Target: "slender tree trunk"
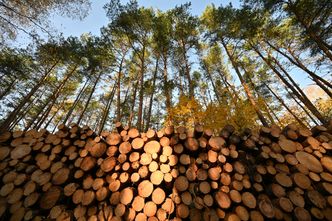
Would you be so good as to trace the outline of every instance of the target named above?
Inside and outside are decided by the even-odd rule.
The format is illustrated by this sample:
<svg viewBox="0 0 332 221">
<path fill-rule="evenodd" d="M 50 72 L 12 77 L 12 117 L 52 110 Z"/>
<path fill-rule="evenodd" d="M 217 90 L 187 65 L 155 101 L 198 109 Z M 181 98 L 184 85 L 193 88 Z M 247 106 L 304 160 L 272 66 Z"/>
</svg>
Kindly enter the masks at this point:
<svg viewBox="0 0 332 221">
<path fill-rule="evenodd" d="M 229 82 L 226 77 L 226 76 L 223 75 L 221 71 L 222 70 L 218 70 L 218 73 L 221 79 L 227 90 L 232 96 L 233 97 L 234 95 L 236 99 L 234 103 L 236 104 L 236 101 L 239 100 L 240 100 L 240 98 L 236 91 L 235 90 L 234 85 L 233 85 L 230 83 Z M 233 99 L 234 101 L 234 98 Z"/>
<path fill-rule="evenodd" d="M 121 118 L 121 82 L 122 68 L 124 59 L 124 55 L 121 60 L 118 72 L 117 87 L 117 114 L 116 121 L 119 122 Z"/>
<path fill-rule="evenodd" d="M 190 68 L 188 63 L 187 52 L 185 45 L 183 41 L 181 41 L 183 50 L 183 57 L 185 65 L 185 73 L 188 81 L 189 95 L 190 98 L 194 98 L 194 85 L 193 85 L 190 73 Z"/>
<path fill-rule="evenodd" d="M 276 59 L 273 59 L 274 61 L 280 69 L 284 73 L 294 86 L 301 95 L 304 102 L 303 102 L 308 109 L 323 123 L 326 123 L 326 120 L 321 114 L 315 106 L 310 100 L 300 87 L 299 87 L 293 79 L 288 73 Z"/>
<path fill-rule="evenodd" d="M 331 97 L 331 90 L 330 90 L 327 88 L 326 87 L 329 87 L 331 89 L 332 89 L 332 85 L 331 82 L 328 81 L 306 68 L 302 62 L 295 56 L 294 52 L 289 49 L 288 50 L 289 52 L 297 63 L 298 63 L 300 68 L 301 68 L 308 73 L 313 80 L 326 92 L 327 90 L 327 94 Z M 323 83 L 324 85 L 321 84 Z M 325 84 L 326 86 L 325 88 Z"/>
<path fill-rule="evenodd" d="M 145 45 L 143 48 L 143 51 L 141 59 L 140 82 L 139 99 L 138 116 L 137 124 L 137 128 L 140 132 L 142 130 L 144 125 L 142 125 L 143 110 L 143 106 L 144 90 L 144 82 L 145 64 Z"/>
<path fill-rule="evenodd" d="M 47 128 L 51 122 L 52 122 L 54 118 L 58 113 L 58 111 L 64 107 L 66 100 L 67 102 L 68 96 L 65 96 L 61 103 L 56 109 L 56 111 L 54 111 L 54 113 L 50 118 L 45 125 L 45 128 Z"/>
<path fill-rule="evenodd" d="M 300 125 L 306 127 L 304 123 L 303 124 L 302 120 L 297 117 L 295 113 L 294 115 L 294 113 L 286 104 L 283 100 L 283 99 L 278 96 L 268 85 L 264 83 L 264 84 L 268 89 L 274 96 L 285 108 L 294 118 Z"/>
<path fill-rule="evenodd" d="M 294 51 L 291 50 L 289 46 L 287 49 L 287 50 L 290 54 L 293 57 L 291 57 L 269 42 L 270 41 L 265 40 L 266 43 L 272 48 L 276 51 L 281 54 L 285 57 L 293 64 L 301 69 L 307 73 L 318 86 L 320 86 L 331 98 L 332 93 L 331 92 L 327 87 L 332 88 L 332 84 L 323 78 L 311 71 L 301 62 L 300 58 L 295 55 Z"/>
<path fill-rule="evenodd" d="M 21 112 L 19 114 L 16 118 L 12 123 L 10 126 L 10 130 L 13 130 L 18 123 L 28 114 L 33 107 L 34 102 L 37 100 L 37 97 L 34 97 L 32 101 L 33 102 L 30 102 L 26 108 Z"/>
<path fill-rule="evenodd" d="M 134 114 L 134 109 L 136 101 L 137 89 L 140 79 L 137 79 L 137 81 L 135 85 L 132 87 L 134 87 L 133 90 L 132 100 L 132 104 L 130 112 L 130 114 L 128 122 L 128 126 L 131 127 Z"/>
<path fill-rule="evenodd" d="M 65 116 L 65 117 L 62 123 L 65 124 L 66 124 L 69 118 L 72 114 L 74 110 L 78 104 L 83 95 L 83 93 L 85 90 L 88 84 L 88 83 L 90 80 L 91 79 L 87 78 L 83 86 L 76 97 L 75 101 L 74 102 Z"/>
<path fill-rule="evenodd" d="M 332 61 L 332 54 L 330 50 L 332 50 L 331 46 L 330 46 L 319 37 L 313 29 L 309 26 L 307 24 L 301 17 L 298 13 L 296 8 L 292 2 L 290 1 L 287 2 L 291 11 L 295 16 L 297 21 L 302 25 L 306 32 L 309 37 L 317 44 L 318 48 L 322 50 L 328 58 Z"/>
<path fill-rule="evenodd" d="M 11 90 L 16 82 L 17 79 L 15 78 L 16 79 L 12 80 L 12 82 L 6 87 L 2 93 L 0 93 L 0 100 L 2 100 Z"/>
<path fill-rule="evenodd" d="M 169 115 L 171 108 L 171 89 L 168 80 L 167 62 L 167 57 L 168 56 L 164 55 L 163 63 L 164 67 L 163 70 L 164 86 L 164 90 L 166 101 L 166 106 L 167 114 Z M 171 117 L 170 120 L 171 121 L 172 121 Z"/>
<path fill-rule="evenodd" d="M 155 86 L 158 70 L 159 61 L 159 57 L 157 57 L 156 60 L 156 64 L 154 73 L 153 78 L 152 89 L 150 97 L 149 106 L 147 116 L 145 119 L 146 119 L 146 124 L 145 131 L 147 131 L 149 129 L 150 125 L 151 114 L 152 110 L 153 102 L 153 96 L 155 92 Z"/>
<path fill-rule="evenodd" d="M 279 118 L 275 112 L 270 106 L 267 102 L 266 105 L 269 111 L 274 117 L 277 121 L 280 126 L 282 126 L 282 124 Z"/>
<path fill-rule="evenodd" d="M 116 85 L 114 85 L 112 89 L 108 99 L 107 102 L 105 109 L 103 113 L 102 120 L 101 120 L 98 132 L 98 134 L 102 134 L 100 133 L 102 132 L 107 121 L 111 105 L 113 101 L 114 96 L 116 88 Z"/>
<path fill-rule="evenodd" d="M 271 63 L 269 59 L 265 58 L 257 48 L 252 45 L 251 45 L 252 47 L 263 61 L 268 65 L 279 78 L 294 94 L 294 95 L 298 97 L 311 112 L 323 123 L 327 122 L 326 121 L 316 108 L 306 96 L 304 98 L 300 93 L 302 92 L 297 91 L 291 83 L 283 77 L 283 76 Z"/>
<path fill-rule="evenodd" d="M 60 60 L 56 61 L 50 69 L 45 72 L 36 84 L 29 92 L 19 103 L 15 108 L 7 117 L 0 126 L 0 133 L 4 131 L 8 130 L 10 125 L 15 118 L 16 116 L 29 101 L 30 99 L 35 93 L 43 84 L 44 83 L 51 72 L 56 66 L 59 62 L 59 61 Z"/>
<path fill-rule="evenodd" d="M 51 96 L 51 102 L 48 107 L 47 110 L 39 121 L 35 127 L 35 129 L 39 129 L 45 121 L 47 119 L 48 115 L 52 109 L 52 108 L 56 102 L 58 97 L 63 89 L 67 82 L 77 69 L 78 65 L 75 65 L 73 69 L 65 76 L 61 83 L 56 90 Z"/>
<path fill-rule="evenodd" d="M 221 100 L 219 94 L 219 93 L 216 88 L 214 81 L 210 72 L 207 66 L 203 60 L 203 65 L 208 76 L 208 78 L 210 81 L 212 85 L 213 90 L 219 104 L 221 104 Z"/>
<path fill-rule="evenodd" d="M 263 125 L 264 126 L 268 126 L 268 122 L 267 121 L 260 110 L 256 103 L 250 90 L 248 86 L 245 82 L 234 59 L 228 50 L 228 49 L 223 39 L 222 38 L 221 42 L 231 62 L 234 69 L 238 76 L 247 96 L 255 111 L 259 119 Z"/>
<path fill-rule="evenodd" d="M 312 121 L 313 122 L 317 125 L 319 125 L 319 124 L 309 111 L 303 106 L 303 103 L 302 105 L 298 98 L 295 97 L 291 91 L 289 91 L 289 90 L 286 86 L 285 88 L 287 92 L 290 96 L 295 102 L 306 114 Z"/>
<path fill-rule="evenodd" d="M 94 84 L 87 101 L 77 121 L 78 126 L 79 125 L 89 105 L 92 97 L 95 91 L 97 85 L 101 77 L 102 73 L 103 72 L 100 72 L 97 77 Z M 92 77 L 94 74 L 94 70 L 92 70 L 91 73 Z"/>
<path fill-rule="evenodd" d="M 129 88 L 128 86 L 123 100 L 121 104 L 121 107 L 125 107 L 123 106 L 126 104 L 128 97 L 129 92 Z M 123 116 L 122 117 L 123 113 L 123 112 L 122 108 L 121 109 L 120 116 L 120 120 L 119 120 L 121 123 Z"/>
</svg>

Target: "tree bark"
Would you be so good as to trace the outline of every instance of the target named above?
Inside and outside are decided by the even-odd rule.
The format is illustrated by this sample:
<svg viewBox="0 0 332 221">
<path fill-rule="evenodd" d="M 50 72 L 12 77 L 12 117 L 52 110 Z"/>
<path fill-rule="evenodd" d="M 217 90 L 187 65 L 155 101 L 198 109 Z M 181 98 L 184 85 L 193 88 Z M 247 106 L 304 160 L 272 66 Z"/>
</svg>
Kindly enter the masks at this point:
<svg viewBox="0 0 332 221">
<path fill-rule="evenodd" d="M 313 81 L 317 83 L 317 85 L 321 87 L 330 97 L 332 97 L 332 93 L 331 92 L 327 87 L 332 88 L 332 84 L 323 78 L 311 71 L 301 62 L 300 58 L 296 56 L 292 50 L 288 47 L 287 50 L 290 54 L 293 57 L 291 57 L 284 52 L 279 49 L 275 46 L 270 43 L 269 41 L 265 40 L 266 43 L 272 48 L 276 51 L 281 54 L 289 60 L 290 62 L 304 71 L 311 77 Z"/>
<path fill-rule="evenodd" d="M 171 108 L 171 89 L 169 85 L 168 79 L 167 62 L 167 57 L 168 56 L 164 55 L 163 63 L 164 67 L 163 71 L 164 85 L 164 90 L 166 101 L 166 108 L 168 115 L 169 115 Z M 169 120 L 172 121 L 171 117 Z"/>
<path fill-rule="evenodd" d="M 124 56 L 123 56 L 120 62 L 118 73 L 117 86 L 117 113 L 116 122 L 120 122 L 121 116 L 121 78 L 123 62 L 124 60 Z"/>
<path fill-rule="evenodd" d="M 306 127 L 305 125 L 293 112 L 285 103 L 282 98 L 279 97 L 268 85 L 264 83 L 264 84 L 267 88 L 273 95 L 284 107 L 294 118 L 299 124 L 305 127 Z"/>
<path fill-rule="evenodd" d="M 137 127 L 140 132 L 142 130 L 142 125 L 143 111 L 143 107 L 144 89 L 144 81 L 145 63 L 145 46 L 143 46 L 143 50 L 141 59 L 140 57 L 141 62 L 140 73 L 140 82 L 139 99 L 138 116 L 137 123 Z"/>
<path fill-rule="evenodd" d="M 318 49 L 319 47 L 332 62 L 332 58 L 331 47 L 318 36 L 312 29 L 301 17 L 298 13 L 297 10 L 294 5 L 291 1 L 287 1 L 287 5 L 288 4 L 291 11 L 295 16 L 297 20 L 302 26 L 305 30 L 305 31 L 312 40 L 317 43 Z"/>
<path fill-rule="evenodd" d="M 247 96 L 255 111 L 259 119 L 263 125 L 264 126 L 268 126 L 268 124 L 266 120 L 256 103 L 250 90 L 248 86 L 245 82 L 234 59 L 228 50 L 226 45 L 223 39 L 222 38 L 221 42 L 231 62 L 234 69 L 238 76 Z"/>
<path fill-rule="evenodd" d="M 210 72 L 207 66 L 204 61 L 202 61 L 204 68 L 207 74 L 210 81 L 211 81 L 212 87 L 214 91 L 216 97 L 219 104 L 221 104 L 221 100 L 219 96 L 219 93 L 216 88 L 214 81 Z"/>
<path fill-rule="evenodd" d="M 130 113 L 128 124 L 129 127 L 131 127 L 132 122 L 134 113 L 134 109 L 136 101 L 137 89 L 140 79 L 137 79 L 137 81 L 135 85 L 133 85 L 133 90 L 132 101 Z"/>
<path fill-rule="evenodd" d="M 91 79 L 87 78 L 83 86 L 76 97 L 75 101 L 74 102 L 67 113 L 62 123 L 65 124 L 66 124 L 69 118 L 72 114 L 77 105 L 78 105 L 79 101 L 82 97 L 87 85 L 90 80 Z"/>
<path fill-rule="evenodd" d="M 102 73 L 103 72 L 100 72 L 97 77 L 93 86 L 92 90 L 84 107 L 84 108 L 81 113 L 78 120 L 77 119 L 77 124 L 79 125 L 89 105 L 93 94 L 95 91 L 95 89 L 101 77 Z M 92 70 L 91 73 L 91 75 L 93 75 L 95 70 Z"/>
<path fill-rule="evenodd" d="M 182 39 L 181 44 L 182 42 L 183 53 L 183 57 L 185 65 L 185 73 L 188 81 L 189 95 L 190 98 L 194 98 L 194 85 L 193 85 L 190 73 L 190 68 L 188 63 L 187 52 L 185 45 L 185 44 Z"/>
<path fill-rule="evenodd" d="M 0 93 L 0 100 L 2 100 L 10 91 L 13 87 L 16 82 L 17 79 L 13 79 L 15 80 L 11 80 L 13 81 L 6 87 L 2 93 Z"/>
<path fill-rule="evenodd" d="M 268 59 L 264 57 L 258 49 L 252 45 L 251 45 L 253 49 L 259 56 L 273 71 L 286 86 L 293 92 L 295 96 L 297 96 L 312 113 L 323 123 L 327 122 L 326 121 L 324 118 L 315 107 L 308 98 L 302 96 L 299 91 L 296 90 L 293 85 L 288 82 L 282 75 L 271 63 Z"/>
<path fill-rule="evenodd" d="M 116 85 L 114 85 L 109 96 L 106 107 L 104 111 L 102 119 L 100 123 L 98 134 L 101 134 L 102 130 L 103 131 L 105 124 L 107 120 L 111 105 L 113 101 L 114 95 L 115 93 Z"/>
<path fill-rule="evenodd" d="M 158 71 L 159 57 L 157 57 L 156 60 L 156 64 L 154 73 L 153 78 L 152 89 L 150 97 L 149 106 L 147 115 L 146 120 L 146 124 L 145 131 L 147 131 L 148 130 L 150 126 L 150 122 L 153 103 L 153 97 L 155 90 L 155 85 Z"/>
<path fill-rule="evenodd" d="M 44 73 L 37 83 L 29 92 L 20 102 L 15 108 L 7 117 L 0 126 L 0 132 L 2 132 L 8 130 L 10 125 L 15 118 L 16 116 L 29 101 L 30 99 L 34 94 L 41 86 L 45 81 L 51 72 L 56 66 L 59 62 L 59 60 L 57 60 L 52 66 L 51 68 Z"/>
<path fill-rule="evenodd" d="M 78 65 L 76 64 L 72 70 L 67 74 L 66 75 L 59 86 L 57 87 L 56 91 L 50 96 L 51 102 L 47 110 L 39 121 L 35 127 L 35 129 L 39 129 L 47 118 L 49 113 L 56 102 L 57 99 L 59 95 L 69 79 L 71 78 L 77 69 Z"/>
</svg>

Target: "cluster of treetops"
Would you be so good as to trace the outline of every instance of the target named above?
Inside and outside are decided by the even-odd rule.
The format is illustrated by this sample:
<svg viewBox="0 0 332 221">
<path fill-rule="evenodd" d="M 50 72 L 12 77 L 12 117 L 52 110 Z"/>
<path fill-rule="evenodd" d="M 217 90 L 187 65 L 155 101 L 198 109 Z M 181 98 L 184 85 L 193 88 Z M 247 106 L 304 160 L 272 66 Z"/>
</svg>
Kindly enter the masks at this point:
<svg viewBox="0 0 332 221">
<path fill-rule="evenodd" d="M 32 26 L 50 32 L 39 23 L 54 5 L 59 10 L 69 10 L 68 4 L 74 8 L 69 14 L 75 14 L 86 0 L 58 1 L 46 1 L 45 5 L 39 4 L 26 5 L 11 1 L 0 1 L 0 27 L 8 35 L 3 35 L 0 50 L 0 131 L 18 129 L 24 130 L 46 128 L 53 131 L 60 124 L 77 123 L 81 125 L 88 125 L 97 132 L 110 128 L 114 122 L 120 121 L 124 124 L 135 127 L 142 131 L 152 128 L 158 129 L 168 124 L 191 126 L 200 121 L 204 126 L 217 130 L 228 124 L 234 125 L 237 130 L 275 124 L 282 126 L 294 122 L 306 127 L 328 122 L 332 115 L 332 91 L 331 74 L 332 48 L 331 42 L 332 30 L 332 0 L 244 0 L 238 9 L 231 5 L 223 6 L 208 5 L 202 15 L 196 16 L 191 13 L 190 3 L 179 5 L 169 10 L 165 11 L 142 7 L 134 0 L 124 4 L 116 0 L 112 0 L 104 6 L 109 21 L 108 25 L 101 27 L 100 35 L 84 34 L 79 37 L 51 37 L 43 41 L 23 27 Z M 24 31 L 35 39 L 27 48 L 13 47 L 5 43 L 8 38 L 15 38 L 15 33 Z M 310 100 L 298 79 L 304 79 L 322 90 L 326 99 Z M 5 15 L 12 15 L 12 20 L 6 20 Z"/>
</svg>

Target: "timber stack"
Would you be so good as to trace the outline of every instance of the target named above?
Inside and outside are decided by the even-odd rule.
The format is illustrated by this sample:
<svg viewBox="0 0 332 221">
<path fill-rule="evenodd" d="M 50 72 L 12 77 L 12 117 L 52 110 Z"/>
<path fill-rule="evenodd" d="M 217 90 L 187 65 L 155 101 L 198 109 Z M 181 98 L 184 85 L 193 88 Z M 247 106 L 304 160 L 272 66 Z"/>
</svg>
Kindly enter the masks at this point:
<svg viewBox="0 0 332 221">
<path fill-rule="evenodd" d="M 57 132 L 53 134 L 44 129 L 39 131 L 34 130 L 26 131 L 6 132 L 0 135 L 0 219 L 13 221 L 24 220 L 150 220 L 218 220 L 223 219 L 231 221 L 246 220 L 258 221 L 263 220 L 332 220 L 332 125 L 316 126 L 310 130 L 292 124 L 282 129 L 277 126 L 263 127 L 258 131 L 245 130 L 242 134 L 234 132 L 234 127 L 227 125 L 218 134 L 197 124 L 192 132 L 183 127 L 176 128 L 169 126 L 159 131 L 148 130 L 145 134 L 116 122 L 116 130 L 111 132 L 104 131 L 99 136 L 87 126 L 81 127 L 75 124 L 68 126 L 60 125 Z"/>
</svg>

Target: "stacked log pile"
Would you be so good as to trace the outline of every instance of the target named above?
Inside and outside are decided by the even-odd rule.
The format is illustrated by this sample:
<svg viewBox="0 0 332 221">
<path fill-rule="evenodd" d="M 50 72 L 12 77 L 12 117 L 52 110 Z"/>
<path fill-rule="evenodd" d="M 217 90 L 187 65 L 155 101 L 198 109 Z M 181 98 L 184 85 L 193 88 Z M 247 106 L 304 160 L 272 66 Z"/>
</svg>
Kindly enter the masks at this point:
<svg viewBox="0 0 332 221">
<path fill-rule="evenodd" d="M 62 124 L 54 135 L 46 130 L 21 132 L 6 132 L 0 135 L 0 220 L 162 220 L 216 220 L 223 219 L 232 221 L 243 220 L 332 220 L 332 127 L 316 126 L 310 130 L 291 125 L 282 130 L 276 126 L 262 128 L 258 131 L 245 130 L 244 134 L 236 134 L 232 126 L 228 125 L 217 134 L 197 124 L 192 132 L 183 127 L 174 128 L 170 126 L 158 131 L 151 130 L 141 134 L 137 129 L 125 127 L 117 122 L 115 132 L 104 132 L 99 136 L 88 127 L 79 127 L 73 123 L 69 128 Z"/>
</svg>

